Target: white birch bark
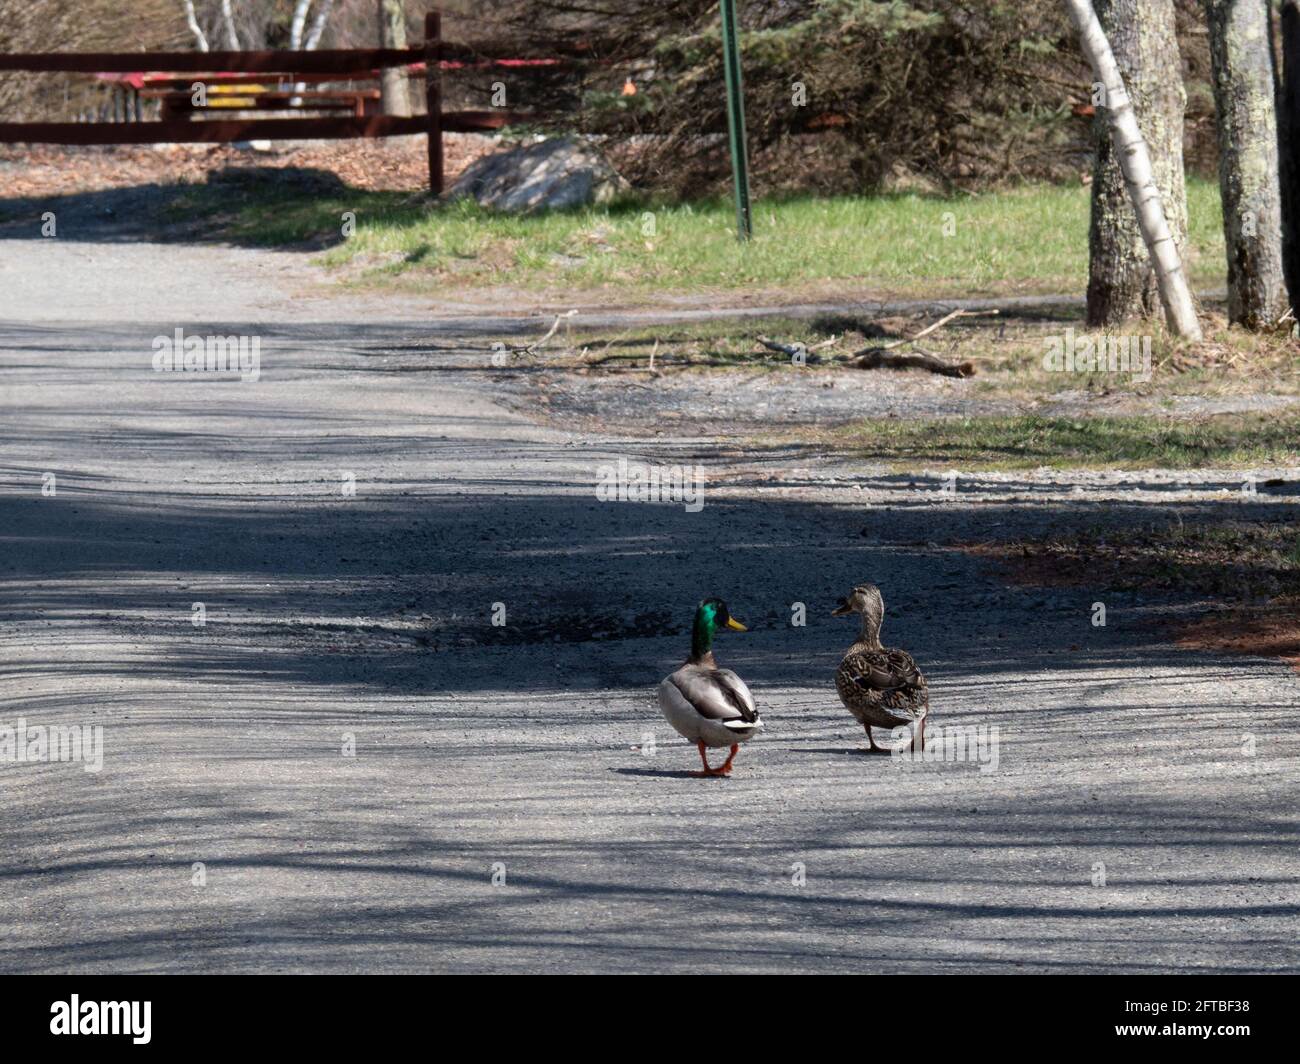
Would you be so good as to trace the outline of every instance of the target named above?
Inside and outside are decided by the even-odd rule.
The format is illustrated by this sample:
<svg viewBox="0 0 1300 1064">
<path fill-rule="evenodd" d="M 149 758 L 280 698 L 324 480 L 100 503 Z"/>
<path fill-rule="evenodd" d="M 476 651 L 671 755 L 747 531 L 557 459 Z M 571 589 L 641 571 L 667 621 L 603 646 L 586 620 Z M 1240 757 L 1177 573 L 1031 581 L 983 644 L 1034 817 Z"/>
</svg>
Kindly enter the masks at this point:
<svg viewBox="0 0 1300 1064">
<path fill-rule="evenodd" d="M 210 48 L 207 38 L 198 22 L 194 6 L 193 0 L 182 0 L 182 5 L 186 17 L 187 25 L 196 42 L 198 49 L 202 52 L 208 52 Z"/>
<path fill-rule="evenodd" d="M 311 0 L 297 0 L 291 25 L 291 36 L 290 45 L 292 50 L 315 50 L 322 36 L 335 0 L 324 0 L 317 10 L 311 25 L 304 38 L 304 28 L 311 6 Z M 302 102 L 301 97 L 295 96 L 290 102 L 291 107 L 299 107 Z M 305 92 L 305 83 L 300 82 L 295 85 L 295 92 Z"/>
<path fill-rule="evenodd" d="M 221 13 L 227 48 L 232 51 L 239 51 L 241 47 L 235 26 L 232 8 L 232 0 L 221 0 Z"/>
<path fill-rule="evenodd" d="M 295 50 L 301 49 L 306 21 L 311 5 L 312 0 L 297 0 L 290 25 L 290 49 Z"/>
<path fill-rule="evenodd" d="M 334 0 L 324 0 L 317 10 L 303 45 L 304 50 L 315 50 L 319 44 L 334 4 Z"/>
<path fill-rule="evenodd" d="M 1106 114 L 1116 152 L 1135 211 L 1140 229 L 1156 270 L 1158 289 L 1170 329 L 1177 336 L 1199 341 L 1202 335 L 1194 304 L 1175 241 L 1170 229 L 1155 179 L 1150 156 L 1112 51 L 1090 0 L 1065 0 L 1067 9 L 1079 33 L 1082 47 L 1106 93 Z"/>
</svg>

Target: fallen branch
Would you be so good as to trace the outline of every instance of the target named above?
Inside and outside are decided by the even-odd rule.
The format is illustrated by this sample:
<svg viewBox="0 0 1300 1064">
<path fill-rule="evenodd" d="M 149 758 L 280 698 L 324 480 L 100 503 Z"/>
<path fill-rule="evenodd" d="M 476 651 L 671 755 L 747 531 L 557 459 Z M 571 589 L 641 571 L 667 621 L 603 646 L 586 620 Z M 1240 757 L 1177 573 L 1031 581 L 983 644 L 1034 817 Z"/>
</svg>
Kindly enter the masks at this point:
<svg viewBox="0 0 1300 1064">
<path fill-rule="evenodd" d="M 821 361 L 818 357 L 808 358 L 811 354 L 834 345 L 840 339 L 836 335 L 815 345 L 809 346 L 800 342 L 793 344 L 785 344 L 765 336 L 756 336 L 756 341 L 769 350 L 787 355 L 793 359 L 802 354 L 806 361 L 814 363 Z"/>
<path fill-rule="evenodd" d="M 996 309 L 984 311 L 974 311 L 959 309 L 951 312 L 910 338 L 902 338 L 883 345 L 880 349 L 885 350 L 912 343 L 936 331 L 951 321 L 962 317 L 997 316 L 1000 312 Z"/>
<path fill-rule="evenodd" d="M 545 335 L 533 343 L 514 348 L 514 353 L 533 354 L 546 344 L 555 334 L 562 320 L 572 317 L 577 314 L 577 309 L 573 309 L 563 314 L 557 315 L 554 323 Z"/>
<path fill-rule="evenodd" d="M 582 363 L 588 367 L 601 367 L 613 362 L 620 362 L 622 361 L 633 362 L 639 361 L 643 356 L 640 352 L 623 352 L 619 353 L 607 354 L 597 358 L 591 359 Z"/>
<path fill-rule="evenodd" d="M 806 346 L 802 344 L 784 344 L 764 336 L 759 336 L 755 338 L 759 344 L 772 351 L 793 357 L 807 350 Z"/>
<path fill-rule="evenodd" d="M 913 336 L 899 339 L 883 345 L 865 349 L 854 354 L 845 364 L 863 369 L 886 368 L 902 369 L 918 368 L 942 375 L 959 378 L 971 377 L 977 370 L 970 360 L 957 363 L 948 362 L 918 346 L 916 354 L 888 354 L 893 348 L 912 344 L 935 332 L 953 320 L 963 317 L 994 316 L 999 314 L 999 310 L 975 311 L 959 309 L 951 312 Z"/>
<path fill-rule="evenodd" d="M 899 369 L 919 368 L 941 375 L 959 378 L 971 377 L 976 371 L 973 362 L 950 363 L 919 347 L 916 352 L 891 354 L 885 347 L 867 348 L 856 354 L 844 364 L 857 368 L 866 369 L 884 368 Z"/>
<path fill-rule="evenodd" d="M 953 366 L 927 353 L 923 357 L 914 359 L 885 357 L 883 353 L 898 347 L 908 345 L 934 333 L 952 321 L 964 317 L 997 316 L 1000 310 L 977 310 L 957 309 L 945 315 L 913 336 L 901 338 L 859 352 L 845 360 L 844 364 L 866 369 L 882 366 L 926 368 L 933 372 L 964 377 L 974 374 L 974 367 L 969 362 Z M 821 360 L 807 357 L 813 352 L 832 345 L 838 341 L 838 336 L 811 347 L 801 343 L 787 344 L 762 335 L 755 337 L 758 343 L 772 351 L 795 358 L 802 354 L 809 363 Z"/>
</svg>

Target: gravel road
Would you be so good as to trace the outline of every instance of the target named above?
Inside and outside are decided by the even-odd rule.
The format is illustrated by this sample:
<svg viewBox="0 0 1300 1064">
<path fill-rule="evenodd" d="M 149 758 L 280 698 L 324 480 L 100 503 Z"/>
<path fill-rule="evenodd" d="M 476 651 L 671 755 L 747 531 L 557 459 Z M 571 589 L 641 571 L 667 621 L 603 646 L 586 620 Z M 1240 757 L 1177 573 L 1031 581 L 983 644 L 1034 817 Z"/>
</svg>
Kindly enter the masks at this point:
<svg viewBox="0 0 1300 1064">
<path fill-rule="evenodd" d="M 9 828 L 0 835 L 0 970 L 15 972 L 581 971 L 1056 972 L 1300 971 L 1297 678 L 1283 663 L 1176 650 L 1146 622 L 1182 605 L 1147 596 L 1009 586 L 953 542 L 1223 509 L 1263 517 L 1294 494 L 1239 495 L 1240 473 L 962 477 L 954 494 L 924 469 L 905 476 L 796 449 L 747 450 L 728 431 L 754 397 L 717 395 L 711 422 L 649 432 L 578 415 L 487 371 L 500 319 L 318 289 L 315 273 L 291 255 L 209 247 L 7 239 L 0 246 L 2 697 L 0 724 L 103 726 L 103 765 L 0 762 Z M 984 760 L 913 763 L 860 753 L 863 738 L 837 701 L 830 676 L 853 627 L 828 611 L 850 584 L 870 579 L 886 594 L 886 641 L 910 648 L 931 679 L 934 725 L 979 727 Z M 697 755 L 658 716 L 652 688 L 684 656 L 692 607 L 704 594 L 720 594 L 753 631 L 725 636 L 718 655 L 751 683 L 767 725 L 725 781 L 687 778 Z M 704 508 L 596 500 L 598 471 L 619 461 L 704 467 Z M 259 379 L 153 371 L 154 339 L 186 333 L 259 336 Z M 1090 623 L 1101 596 L 1109 623 Z"/>
</svg>

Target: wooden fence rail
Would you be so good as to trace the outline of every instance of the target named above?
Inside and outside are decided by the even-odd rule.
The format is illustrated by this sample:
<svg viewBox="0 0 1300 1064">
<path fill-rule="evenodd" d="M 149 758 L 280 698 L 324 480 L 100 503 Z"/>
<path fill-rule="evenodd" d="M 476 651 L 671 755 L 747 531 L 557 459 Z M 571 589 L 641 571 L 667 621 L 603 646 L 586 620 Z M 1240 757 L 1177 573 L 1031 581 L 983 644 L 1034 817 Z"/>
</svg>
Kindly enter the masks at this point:
<svg viewBox="0 0 1300 1064">
<path fill-rule="evenodd" d="M 22 53 L 0 54 L 0 70 L 44 72 L 135 72 L 144 68 L 177 73 L 200 73 L 218 71 L 334 74 L 345 78 L 348 72 L 359 73 L 418 61 L 424 58 L 425 50 L 421 45 L 405 49 L 362 49 L 299 51 L 239 51 L 100 53 Z"/>
<path fill-rule="evenodd" d="M 100 124 L 76 122 L 0 123 L 0 143 L 46 143 L 76 145 L 175 143 L 226 143 L 256 139 L 271 140 L 365 138 L 427 133 L 430 191 L 439 196 L 444 188 L 443 132 L 494 131 L 531 116 L 505 110 L 442 112 L 442 67 L 559 66 L 562 61 L 547 57 L 491 59 L 474 47 L 442 40 L 440 13 L 426 14 L 424 42 L 404 49 L 346 49 L 307 51 L 241 51 L 126 53 L 0 53 L 0 72 L 139 73 L 142 69 L 161 74 L 220 74 L 212 84 L 247 83 L 250 75 L 275 75 L 281 81 L 374 80 L 382 68 L 423 64 L 428 107 L 426 115 L 410 117 L 361 115 L 304 118 L 266 118 L 191 120 L 187 118 Z M 188 87 L 188 79 L 170 78 L 162 82 L 176 88 Z"/>
</svg>

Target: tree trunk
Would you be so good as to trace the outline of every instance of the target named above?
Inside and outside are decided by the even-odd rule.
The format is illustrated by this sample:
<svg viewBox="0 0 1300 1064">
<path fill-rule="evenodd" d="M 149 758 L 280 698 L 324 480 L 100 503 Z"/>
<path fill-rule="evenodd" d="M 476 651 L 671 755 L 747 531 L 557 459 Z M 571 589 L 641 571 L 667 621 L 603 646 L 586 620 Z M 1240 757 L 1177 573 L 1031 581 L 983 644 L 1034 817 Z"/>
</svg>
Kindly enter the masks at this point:
<svg viewBox="0 0 1300 1064">
<path fill-rule="evenodd" d="M 231 51 L 240 51 L 240 44 L 235 25 L 232 7 L 232 0 L 222 0 L 220 8 L 222 21 L 222 25 L 225 36 L 226 48 Z"/>
<path fill-rule="evenodd" d="M 204 52 L 209 51 L 209 43 L 203 31 L 198 22 L 193 0 L 182 0 L 182 6 L 186 19 L 187 25 L 194 38 L 199 51 Z"/>
<path fill-rule="evenodd" d="M 290 24 L 290 41 L 289 46 L 291 50 L 301 50 L 304 31 L 312 0 L 296 0 Z"/>
<path fill-rule="evenodd" d="M 1253 330 L 1273 327 L 1287 308 L 1282 266 L 1280 190 L 1278 176 L 1278 147 L 1273 88 L 1268 9 L 1263 0 L 1205 0 L 1210 46 L 1220 159 L 1219 171 L 1228 271 L 1228 319 Z"/>
<path fill-rule="evenodd" d="M 380 33 L 380 48 L 407 48 L 406 19 L 403 0 L 378 0 L 378 14 Z M 382 112 L 387 115 L 409 116 L 411 112 L 406 72 L 401 68 L 385 68 L 381 75 Z"/>
<path fill-rule="evenodd" d="M 1202 336 L 1190 290 L 1187 283 L 1177 242 L 1169 224 L 1150 155 L 1116 59 L 1090 0 L 1066 0 L 1067 9 L 1079 33 L 1081 45 L 1105 91 L 1105 114 L 1110 126 L 1113 154 L 1118 163 L 1131 200 L 1138 227 L 1155 270 L 1157 287 L 1169 326 L 1175 335 L 1198 341 Z M 1164 0 L 1150 0 L 1152 4 L 1168 2 Z M 1178 168 L 1181 174 L 1181 151 Z"/>
<path fill-rule="evenodd" d="M 1181 256 L 1186 245 L 1187 213 L 1183 160 L 1183 118 L 1186 100 L 1175 28 L 1173 0 L 1097 0 L 1096 11 L 1116 59 L 1146 143 L 1168 223 Z M 1111 136 L 1104 98 L 1094 123 L 1095 157 L 1089 242 L 1090 266 L 1087 305 L 1087 323 L 1094 327 L 1118 325 L 1131 318 L 1152 316 L 1159 305 L 1155 273 L 1142 235 Z"/>
<path fill-rule="evenodd" d="M 1279 122 L 1281 199 L 1283 215 L 1283 251 L 1284 273 L 1292 307 L 1300 301 L 1300 0 L 1284 0 L 1281 10 L 1282 69 L 1277 96 L 1277 110 Z"/>
<path fill-rule="evenodd" d="M 317 10 L 303 43 L 303 50 L 316 50 L 322 37 L 332 10 L 335 0 L 321 0 L 320 6 Z"/>
</svg>

